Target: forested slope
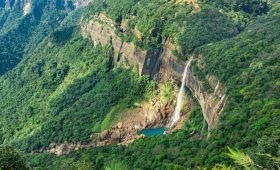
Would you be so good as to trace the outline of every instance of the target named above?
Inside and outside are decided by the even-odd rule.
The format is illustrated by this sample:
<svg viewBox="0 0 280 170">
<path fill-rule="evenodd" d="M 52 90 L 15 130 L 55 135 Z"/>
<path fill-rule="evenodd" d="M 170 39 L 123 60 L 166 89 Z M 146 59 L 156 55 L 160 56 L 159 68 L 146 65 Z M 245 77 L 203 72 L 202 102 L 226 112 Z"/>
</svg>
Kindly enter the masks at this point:
<svg viewBox="0 0 280 170">
<path fill-rule="evenodd" d="M 49 168 L 62 167 L 80 167 L 78 166 L 101 168 L 105 166 L 111 166 L 113 160 L 122 160 L 122 164 L 126 164 L 130 168 L 153 169 L 168 169 L 176 168 L 180 169 L 200 167 L 212 167 L 216 164 L 230 164 L 232 163 L 224 153 L 228 153 L 227 146 L 238 148 L 247 153 L 254 159 L 255 163 L 269 169 L 277 169 L 278 163 L 273 161 L 266 155 L 261 154 L 268 154 L 273 157 L 279 157 L 279 138 L 280 134 L 278 121 L 280 120 L 279 103 L 279 73 L 280 25 L 279 14 L 274 13 L 266 16 L 261 16 L 250 21 L 251 22 L 238 36 L 198 48 L 193 52 L 204 59 L 206 66 L 203 70 L 196 70 L 198 74 L 204 75 L 210 73 L 217 75 L 222 82 L 227 87 L 230 98 L 229 103 L 222 116 L 220 125 L 217 129 L 213 131 L 211 137 L 207 140 L 196 139 L 191 134 L 193 128 L 199 130 L 202 128 L 201 109 L 195 109 L 190 115 L 189 119 L 186 123 L 186 128 L 175 133 L 167 137 L 156 137 L 141 139 L 126 147 L 115 146 L 111 147 L 96 148 L 74 152 L 68 156 L 63 156 L 58 159 L 50 154 L 38 155 L 32 162 L 32 166 L 38 166 L 38 162 L 50 164 Z"/>
<path fill-rule="evenodd" d="M 85 141 L 89 140 L 91 130 L 98 121 L 99 123 L 111 107 L 119 102 L 125 97 L 127 101 L 132 100 L 134 96 L 141 95 L 141 91 L 145 91 L 145 79 L 140 78 L 131 71 L 118 68 L 112 69 L 112 62 L 110 58 L 111 52 L 110 47 L 104 47 L 92 48 L 91 42 L 84 40 L 78 35 L 79 31 L 72 27 L 55 32 L 45 43 L 44 43 L 29 57 L 25 59 L 10 73 L 4 76 L 1 81 L 1 97 L 6 99 L 1 101 L 2 114 L 1 129 L 5 143 L 10 141 L 15 145 L 25 150 L 35 150 L 48 145 L 52 142 L 56 142 L 61 143 L 65 141 Z"/>
<path fill-rule="evenodd" d="M 16 3 L 12 5 L 10 9 L 6 9 L 0 6 L 0 75 L 2 75 L 16 66 L 21 60 L 24 56 L 30 54 L 44 38 L 56 29 L 64 19 L 71 11 L 66 9 L 60 5 L 59 5 L 58 1 L 51 1 L 37 0 L 32 2 L 32 8 L 30 13 L 24 14 L 23 9 L 22 3 Z"/>
<path fill-rule="evenodd" d="M 225 88 L 229 100 L 221 116 L 219 126 L 210 132 L 209 138 L 203 134 L 205 127 L 201 108 L 197 104 L 188 115 L 184 128 L 176 131 L 170 135 L 142 138 L 127 146 L 112 145 L 75 151 L 60 157 L 47 153 L 26 154 L 30 168 L 55 169 L 100 169 L 116 167 L 123 169 L 193 169 L 201 167 L 211 168 L 219 164 L 241 168 L 225 155 L 228 151 L 227 147 L 237 148 L 248 154 L 255 161 L 248 167 L 256 168 L 279 169 L 280 113 L 280 13 L 280 4 L 276 1 L 251 0 L 247 1 L 205 0 L 198 1 L 201 10 L 194 13 L 192 4 L 160 0 L 109 0 L 105 1 L 96 1 L 82 10 L 75 11 L 66 17 L 67 13 L 51 10 L 39 18 L 45 18 L 42 23 L 33 20 L 37 13 L 28 15 L 15 22 L 16 26 L 8 26 L 5 12 L 0 12 L 0 41 L 10 39 L 11 43 L 4 43 L 0 48 L 12 50 L 11 45 L 17 49 L 4 54 L 23 57 L 22 61 L 4 58 L 9 63 L 19 63 L 15 68 L 0 77 L 0 143 L 8 144 L 25 152 L 36 151 L 53 143 L 74 142 L 89 142 L 91 135 L 113 108 L 129 108 L 139 101 L 147 100 L 156 91 L 157 85 L 145 76 L 139 76 L 137 66 L 118 66 L 113 61 L 113 50 L 111 45 L 103 46 L 93 43 L 90 38 L 81 37 L 80 22 L 92 21 L 98 12 L 102 12 L 112 19 L 116 26 L 115 34 L 126 42 L 131 42 L 143 50 L 163 50 L 164 43 L 168 40 L 178 47 L 173 53 L 178 63 L 183 63 L 191 56 L 203 60 L 203 67 L 198 67 L 197 63 L 192 63 L 191 69 L 203 84 L 203 90 L 211 90 L 206 80 L 208 74 L 216 76 Z M 25 24 L 32 25 L 25 30 L 32 32 L 27 41 L 19 31 Z M 127 21 L 130 28 L 137 31 L 132 33 L 123 29 L 123 21 Z M 42 24 L 57 20 L 47 27 Z M 56 18 L 65 18 L 61 24 Z M 187 94 L 192 95 L 190 91 L 186 89 Z M 47 36 L 46 32 L 53 32 Z"/>
</svg>

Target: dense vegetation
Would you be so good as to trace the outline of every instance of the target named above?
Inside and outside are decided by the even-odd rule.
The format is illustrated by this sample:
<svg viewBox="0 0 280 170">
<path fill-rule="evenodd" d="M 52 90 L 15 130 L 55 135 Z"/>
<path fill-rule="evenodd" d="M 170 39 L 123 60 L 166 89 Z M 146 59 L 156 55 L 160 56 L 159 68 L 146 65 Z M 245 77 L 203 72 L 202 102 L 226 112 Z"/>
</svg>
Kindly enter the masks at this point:
<svg viewBox="0 0 280 170">
<path fill-rule="evenodd" d="M 2 117 L 1 126 L 2 137 L 4 142 L 10 142 L 22 149 L 27 150 L 35 150 L 48 145 L 52 142 L 77 141 L 86 141 L 90 139 L 91 130 L 97 123 L 102 121 L 105 116 L 105 114 L 109 112 L 111 107 L 123 100 L 128 107 L 137 98 L 142 98 L 141 96 L 145 91 L 147 82 L 145 78 L 138 77 L 137 73 L 119 68 L 112 69 L 112 62 L 111 58 L 112 54 L 110 47 L 102 47 L 92 48 L 92 43 L 83 39 L 77 35 L 80 32 L 71 27 L 66 29 L 57 31 L 50 37 L 51 41 L 47 41 L 40 46 L 31 56 L 23 60 L 21 64 L 14 71 L 7 75 L 5 75 L 1 81 L 1 97 L 6 99 L 1 102 Z M 13 93 L 17 94 L 17 98 L 9 98 Z M 17 103 L 16 100 L 21 100 L 21 103 Z M 13 114 L 8 114 L 13 110 Z M 12 91 L 4 89 L 13 89 Z"/>
<path fill-rule="evenodd" d="M 23 17 L 22 7 L 19 3 L 12 6 L 10 10 L 1 9 L 0 5 L 0 75 L 1 75 L 13 68 L 20 62 L 23 57 L 33 52 L 39 43 L 49 34 L 54 31 L 69 13 L 70 12 L 60 8 L 60 5 L 54 5 L 57 3 L 43 0 L 36 0 L 36 2 L 33 2 L 33 7 L 31 12 Z"/>
<path fill-rule="evenodd" d="M 1 77 L 0 94 L 1 98 L 0 105 L 1 109 L 0 132 L 0 143 L 11 143 L 18 148 L 26 151 L 37 150 L 44 146 L 48 146 L 51 142 L 78 141 L 88 141 L 93 130 L 98 130 L 102 121 L 111 108 L 119 103 L 123 108 L 131 106 L 134 100 L 142 99 L 148 83 L 148 80 L 144 77 L 139 77 L 137 72 L 131 70 L 131 69 L 113 68 L 112 61 L 112 51 L 111 47 L 99 47 L 94 49 L 91 41 L 82 39 L 79 29 L 75 27 L 79 22 L 84 9 L 76 10 L 65 17 L 67 13 L 58 6 L 55 8 L 49 8 L 54 3 L 43 1 L 38 1 L 35 6 L 33 12 L 25 16 L 21 16 L 20 8 L 16 6 L 12 8 L 1 30 L 0 38 L 3 57 L 3 73 L 13 67 L 24 57 L 20 64 L 12 71 Z M 8 19 L 17 12 L 21 17 L 17 20 L 12 22 Z M 49 36 L 48 35 L 59 23 L 61 26 Z M 39 46 L 36 45 L 46 36 L 48 36 Z M 5 49 L 10 50 L 7 54 Z M 6 57 L 10 54 L 12 58 Z M 13 23 L 18 23 L 14 27 Z"/>
<path fill-rule="evenodd" d="M 19 152 L 14 150 L 12 147 L 6 146 L 0 146 L 0 169 L 3 170 L 12 170 L 16 169 L 21 170 L 28 170 L 26 159 L 24 158 L 22 153 Z"/>
<path fill-rule="evenodd" d="M 88 14 L 86 18 L 93 17 L 92 12 L 103 11 L 119 25 L 121 25 L 123 21 L 128 20 L 130 29 L 135 29 L 139 31 L 141 35 L 137 37 L 130 32 L 123 32 L 122 28 L 119 28 L 118 35 L 122 37 L 127 41 L 132 41 L 144 49 L 149 49 L 162 48 L 162 44 L 168 37 L 173 42 L 182 46 L 184 51 L 189 51 L 196 47 L 212 42 L 218 41 L 222 39 L 234 36 L 238 33 L 237 29 L 240 23 L 234 24 L 228 16 L 209 6 L 205 6 L 201 13 L 194 15 L 191 14 L 192 10 L 192 6 L 187 4 L 178 4 L 171 1 L 167 2 L 163 0 L 158 1 L 143 0 L 139 2 L 132 0 L 122 0 L 120 1 L 105 1 L 97 4 L 95 3 L 89 7 L 90 14 Z"/>
<path fill-rule="evenodd" d="M 104 147 L 81 150 L 74 152 L 67 156 L 58 157 L 51 154 L 32 154 L 28 155 L 31 167 L 37 167 L 49 169 L 68 168 L 78 169 L 76 167 L 89 167 L 85 169 L 102 169 L 105 167 L 109 167 L 117 162 L 123 165 L 122 170 L 137 169 L 186 169 L 186 167 L 194 167 L 201 162 L 190 157 L 193 156 L 204 147 L 205 147 L 207 143 L 201 144 L 201 139 L 196 137 L 197 132 L 203 131 L 203 127 L 201 123 L 202 117 L 201 109 L 197 106 L 190 115 L 190 119 L 186 123 L 185 129 L 172 134 L 167 137 L 159 136 L 139 139 L 127 147 L 125 146 L 119 146 L 113 145 Z M 197 158 L 199 158 L 198 154 Z"/>
<path fill-rule="evenodd" d="M 277 16 L 262 17 L 249 26 L 243 34 L 235 38 L 219 43 L 208 46 L 198 50 L 202 55 L 206 63 L 206 67 L 203 71 L 217 75 L 221 81 L 228 89 L 228 93 L 231 97 L 228 107 L 224 112 L 220 127 L 213 137 L 218 139 L 222 138 L 228 142 L 222 143 L 240 148 L 245 149 L 252 153 L 268 153 L 274 156 L 279 156 L 279 130 L 280 109 L 279 111 L 280 92 L 279 81 L 280 77 L 279 73 L 280 69 L 279 65 L 280 43 L 280 17 L 276 15 Z M 263 161 L 261 157 L 257 161 Z"/>
<path fill-rule="evenodd" d="M 202 2 L 212 4 L 218 7 L 226 10 L 241 11 L 251 14 L 256 15 L 266 14 L 269 10 L 269 5 L 267 1 L 265 0 L 250 0 L 246 1 L 242 0 L 233 0 L 229 1 L 225 0 L 215 0 L 217 1 L 209 0 L 202 0 Z"/>
<path fill-rule="evenodd" d="M 279 169 L 280 113 L 280 3 L 276 1 L 249 0 L 245 1 L 241 0 L 228 1 L 224 0 L 200 0 L 201 12 L 191 14 L 193 6 L 187 4 L 180 5 L 168 0 L 109 0 L 95 2 L 84 10 L 75 11 L 62 21 L 61 26 L 48 36 L 37 46 L 40 41 L 45 36 L 33 41 L 29 40 L 25 43 L 28 48 L 17 46 L 22 40 L 13 41 L 15 50 L 32 49 L 13 70 L 0 77 L 0 143 L 10 144 L 19 149 L 29 151 L 37 150 L 53 142 L 60 143 L 65 141 L 74 142 L 79 141 L 86 142 L 90 140 L 91 133 L 105 129 L 109 126 L 115 115 L 123 109 L 132 106 L 135 101 L 144 100 L 149 93 L 154 90 L 154 85 L 145 77 L 140 77 L 137 72 L 137 68 L 125 68 L 113 66 L 112 57 L 112 46 L 99 46 L 95 48 L 90 40 L 81 38 L 79 27 L 75 26 L 84 13 L 84 20 L 88 19 L 98 12 L 104 12 L 120 26 L 127 19 L 131 30 L 135 28 L 141 33 L 139 37 L 118 27 L 117 34 L 127 41 L 131 41 L 142 48 L 162 48 L 162 43 L 167 39 L 181 47 L 180 51 L 173 52 L 181 60 L 186 60 L 189 55 L 199 56 L 205 61 L 205 68 L 191 66 L 198 78 L 205 82 L 205 75 L 210 74 L 217 76 L 226 89 L 230 99 L 221 117 L 219 127 L 211 132 L 210 138 L 206 138 L 206 126 L 199 105 L 193 108 L 185 124 L 185 128 L 177 131 L 167 136 L 158 136 L 140 139 L 128 146 L 119 146 L 115 145 L 75 151 L 68 155 L 59 157 L 52 154 L 27 154 L 30 168 L 53 169 L 180 169 L 203 167 L 210 168 L 214 166 L 225 167 L 234 163 L 230 158 L 254 160 L 250 168 L 256 168 Z M 171 84 L 166 84 L 160 96 L 166 103 L 170 101 L 170 92 L 173 88 Z M 8 29 L 5 25 L 7 13 L 0 10 L 0 28 Z M 230 154 L 226 154 L 228 146 L 245 151 L 248 155 L 230 149 Z M 34 25 L 31 15 L 29 20 L 24 16 L 24 23 Z M 0 37 L 8 36 L 13 40 L 12 36 L 1 30 Z M 53 16 L 60 16 L 60 11 L 53 11 Z M 13 44 L 3 44 L 0 48 L 9 47 Z M 17 153 L 8 148 L 3 147 L 10 153 Z M 9 53 L 17 56 L 16 50 Z M 46 14 L 50 21 L 52 15 Z M 210 86 L 205 84 L 205 91 Z M 36 27 L 39 32 L 43 28 Z M 20 37 L 17 32 L 14 37 Z"/>
</svg>

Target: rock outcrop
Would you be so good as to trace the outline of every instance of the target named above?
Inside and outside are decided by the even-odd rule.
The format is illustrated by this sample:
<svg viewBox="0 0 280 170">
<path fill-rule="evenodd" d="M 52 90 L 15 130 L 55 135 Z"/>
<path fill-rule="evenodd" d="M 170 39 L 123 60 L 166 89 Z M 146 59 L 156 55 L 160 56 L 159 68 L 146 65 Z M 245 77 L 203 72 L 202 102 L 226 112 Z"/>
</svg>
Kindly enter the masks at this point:
<svg viewBox="0 0 280 170">
<path fill-rule="evenodd" d="M 69 6 L 73 6 L 74 8 L 78 8 L 83 7 L 88 5 L 92 0 L 64 0 L 64 5 L 65 7 Z"/>
<path fill-rule="evenodd" d="M 212 75 L 207 75 L 207 79 L 210 85 L 213 90 L 213 92 L 208 92 L 204 90 L 202 84 L 198 79 L 198 78 L 194 76 L 190 69 L 186 81 L 186 85 L 190 90 L 199 103 L 202 109 L 204 120 L 207 122 L 209 131 L 217 126 L 219 121 L 219 117 L 223 110 L 226 104 L 228 98 L 226 95 L 224 87 L 221 85 L 216 77 Z"/>
<path fill-rule="evenodd" d="M 115 34 L 116 30 L 116 27 L 114 22 L 103 14 L 99 14 L 92 20 L 87 23 L 82 24 L 82 28 L 83 36 L 85 37 L 89 35 L 93 41 L 95 46 L 99 44 L 104 45 L 111 44 L 114 49 L 114 59 L 115 63 L 124 62 L 130 65 L 137 65 L 139 68 L 139 73 L 142 75 L 148 75 L 155 80 L 159 72 L 161 59 L 160 55 L 161 51 L 159 50 L 145 50 L 141 49 L 131 42 L 126 42 L 119 37 Z"/>
<path fill-rule="evenodd" d="M 23 5 L 23 15 L 26 15 L 30 13 L 31 11 L 32 5 L 30 0 L 28 1 L 26 1 Z"/>
<path fill-rule="evenodd" d="M 15 6 L 19 6 L 20 8 L 21 9 L 22 9 L 24 14 L 27 14 L 31 9 L 32 0 L 4 0 L 5 2 L 5 3 L 0 5 L 0 8 L 6 8 L 4 9 L 8 10 Z"/>
<path fill-rule="evenodd" d="M 170 119 L 175 108 L 175 100 L 168 104 L 162 104 L 159 98 L 155 97 L 149 102 L 144 102 L 132 108 L 123 111 L 119 118 L 119 122 L 115 123 L 112 127 L 99 133 L 92 134 L 91 138 L 91 142 L 87 143 L 83 143 L 79 142 L 75 143 L 71 143 L 65 142 L 61 144 L 57 144 L 53 143 L 48 146 L 50 147 L 42 148 L 39 152 L 44 152 L 53 153 L 57 155 L 61 155 L 68 154 L 72 151 L 84 148 L 96 147 L 113 144 L 126 145 L 130 144 L 135 140 L 144 136 L 138 133 L 141 130 L 148 128 L 152 128 L 161 127 L 166 125 Z M 184 103 L 184 107 L 189 109 L 183 110 L 182 120 L 185 120 L 187 117 L 187 113 L 190 109 L 192 107 L 193 101 L 186 98 Z M 174 129 L 178 129 L 183 127 L 183 121 L 180 121 Z M 174 92 L 174 94 L 174 100 L 176 97 Z"/>
<path fill-rule="evenodd" d="M 192 5 L 193 6 L 193 10 L 192 13 L 195 13 L 200 12 L 201 9 L 197 1 L 198 0 L 176 0 L 177 5 L 178 4 L 182 4 L 186 3 Z"/>
<path fill-rule="evenodd" d="M 226 95 L 226 91 L 225 89 L 215 76 L 211 75 L 207 75 L 206 78 L 209 84 L 212 89 L 211 92 L 206 91 L 203 87 L 201 82 L 192 72 L 190 67 L 187 73 L 186 85 L 193 95 L 197 100 L 201 106 L 204 118 L 208 125 L 208 129 L 209 131 L 217 126 L 219 121 L 219 117 L 223 110 L 226 104 L 228 98 Z M 185 67 L 185 63 L 177 61 L 172 52 L 174 50 L 178 50 L 178 47 L 175 46 L 168 41 L 166 41 L 164 47 L 165 47 L 162 56 L 163 60 L 161 65 L 160 74 L 160 79 L 165 81 L 171 78 L 180 81 L 183 72 Z M 195 57 L 194 60 L 198 60 L 200 63 L 203 62 L 199 57 Z"/>
<path fill-rule="evenodd" d="M 94 47 L 99 44 L 104 45 L 111 45 L 114 50 L 114 60 L 115 64 L 120 64 L 120 62 L 125 62 L 129 65 L 139 65 L 139 72 L 143 75 L 147 75 L 156 80 L 162 83 L 166 82 L 170 80 L 179 84 L 187 62 L 178 61 L 178 60 L 173 54 L 173 50 L 180 50 L 179 48 L 167 40 L 164 42 L 162 51 L 156 50 L 145 50 L 141 49 L 131 42 L 125 42 L 115 34 L 116 24 L 104 14 L 98 14 L 94 19 L 82 24 L 82 35 L 85 37 L 90 37 L 94 43 Z M 112 144 L 121 144 L 126 145 L 141 137 L 138 133 L 141 129 L 164 126 L 168 124 L 175 109 L 176 104 L 175 100 L 168 104 L 162 105 L 159 98 L 155 98 L 147 103 L 142 103 L 135 107 L 129 109 L 123 112 L 124 117 L 120 117 L 118 122 L 110 128 L 102 132 L 93 134 L 91 143 L 82 144 L 81 142 L 75 143 L 52 144 L 48 147 L 41 150 L 41 152 L 47 152 L 59 155 L 67 154 L 74 150 L 85 148 L 102 146 Z M 227 101 L 226 90 L 214 75 L 207 75 L 206 78 L 211 88 L 211 92 L 207 91 L 203 88 L 202 83 L 192 72 L 191 67 L 187 69 L 186 85 L 201 106 L 204 118 L 208 125 L 208 129 L 209 131 L 217 126 L 220 116 Z M 177 129 L 184 125 L 184 121 L 187 117 L 187 113 L 193 104 L 192 101 L 184 103 L 184 108 L 190 108 L 184 111 L 183 110 L 182 118 L 173 129 Z M 197 60 L 199 64 L 204 62 L 198 57 L 192 56 L 193 60 Z M 125 23 L 121 26 L 129 31 Z M 177 96 L 177 92 L 173 95 Z"/>
<path fill-rule="evenodd" d="M 85 37 L 89 35 L 96 46 L 97 44 L 106 45 L 111 44 L 114 49 L 114 57 L 115 63 L 119 62 L 121 56 L 130 65 L 139 65 L 139 72 L 143 75 L 147 75 L 156 80 L 165 82 L 171 79 L 175 80 L 177 82 L 181 82 L 181 77 L 185 67 L 185 62 L 179 61 L 173 54 L 173 50 L 178 50 L 180 49 L 167 40 L 163 43 L 163 51 L 155 50 L 142 50 L 133 43 L 124 41 L 115 34 L 116 24 L 103 14 L 99 14 L 92 20 L 82 24 L 82 28 L 83 36 Z M 202 83 L 192 72 L 189 68 L 187 75 L 186 85 L 201 106 L 204 118 L 207 122 L 209 131 L 217 126 L 219 117 L 223 109 L 226 104 L 227 98 L 225 89 L 215 76 L 208 74 L 206 78 L 211 87 L 213 92 L 209 92 L 203 89 Z M 194 60 L 202 61 L 198 57 L 194 57 Z"/>
<path fill-rule="evenodd" d="M 31 11 L 33 4 L 32 0 L 3 0 L 3 2 L 0 2 L 0 8 L 4 8 L 4 9 L 8 10 L 15 6 L 19 6 L 22 11 L 23 11 L 23 15 L 26 15 L 31 12 Z M 66 8 L 64 9 L 73 8 L 79 8 L 85 6 L 86 6 L 93 0 L 58 0 L 60 1 L 48 2 L 53 4 L 60 8 Z"/>
<path fill-rule="evenodd" d="M 5 8 L 7 10 L 11 9 L 12 7 L 16 5 L 20 6 L 21 9 L 24 9 L 24 7 L 26 11 L 28 7 L 29 9 L 29 5 L 31 8 L 31 0 L 2 0 L 5 2 L 0 3 L 0 8 Z"/>
</svg>

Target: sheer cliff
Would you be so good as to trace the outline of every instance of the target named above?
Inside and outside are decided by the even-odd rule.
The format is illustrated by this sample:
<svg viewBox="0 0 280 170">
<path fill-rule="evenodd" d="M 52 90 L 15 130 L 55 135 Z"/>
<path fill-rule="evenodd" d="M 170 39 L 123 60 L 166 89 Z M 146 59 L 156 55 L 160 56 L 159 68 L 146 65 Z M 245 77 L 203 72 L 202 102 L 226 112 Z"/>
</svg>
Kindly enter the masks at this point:
<svg viewBox="0 0 280 170">
<path fill-rule="evenodd" d="M 248 160 L 251 168 L 279 169 L 279 113 L 280 79 L 279 75 L 280 33 L 280 3 L 276 0 L 236 0 L 232 1 L 222 0 L 104 0 L 100 1 L 74 0 L 10 0 L 0 2 L 0 151 L 6 144 L 25 152 L 29 168 L 40 169 L 104 169 L 118 165 L 125 165 L 118 169 L 195 169 L 199 168 L 214 169 L 235 167 L 240 168 L 231 158 L 226 156 L 236 152 Z M 165 133 L 157 136 L 145 137 L 141 134 L 142 130 L 151 130 L 151 128 L 165 128 Z M 175 111 L 180 118 L 171 129 L 169 126 Z M 228 146 L 239 150 L 227 150 Z"/>
<path fill-rule="evenodd" d="M 164 42 L 162 50 L 156 49 L 144 50 L 137 46 L 131 42 L 126 42 L 115 34 L 117 27 L 111 19 L 101 13 L 91 20 L 82 24 L 82 33 L 85 38 L 88 34 L 95 45 L 101 44 L 104 45 L 112 45 L 114 52 L 114 60 L 116 65 L 125 62 L 131 65 L 138 65 L 140 74 L 148 76 L 160 82 L 167 82 L 173 80 L 180 82 L 185 66 L 184 62 L 176 60 L 176 58 L 172 52 L 176 50 L 176 47 L 168 41 Z M 208 124 L 208 131 L 217 126 L 219 117 L 226 103 L 227 99 L 226 91 L 215 76 L 207 75 L 207 79 L 213 92 L 209 93 L 202 87 L 202 83 L 192 72 L 190 68 L 187 72 L 187 76 L 186 85 L 190 90 L 201 106 L 205 120 Z M 196 58 L 197 61 L 202 59 Z"/>
</svg>

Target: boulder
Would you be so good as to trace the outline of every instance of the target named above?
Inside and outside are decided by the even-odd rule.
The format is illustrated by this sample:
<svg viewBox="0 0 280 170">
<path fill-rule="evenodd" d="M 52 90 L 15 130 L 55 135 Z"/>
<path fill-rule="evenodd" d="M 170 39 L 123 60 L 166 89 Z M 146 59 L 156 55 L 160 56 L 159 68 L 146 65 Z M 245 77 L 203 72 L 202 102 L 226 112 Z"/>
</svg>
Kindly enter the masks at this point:
<svg viewBox="0 0 280 170">
<path fill-rule="evenodd" d="M 117 125 L 118 130 L 119 129 L 122 129 L 123 127 L 123 123 L 121 122 L 120 121 Z"/>
<path fill-rule="evenodd" d="M 104 131 L 99 134 L 99 138 L 100 140 L 104 140 L 110 137 L 109 131 L 107 130 Z"/>
<path fill-rule="evenodd" d="M 116 130 L 112 132 L 111 137 L 112 141 L 117 142 L 119 142 L 121 139 L 121 132 L 118 130 Z"/>
</svg>

